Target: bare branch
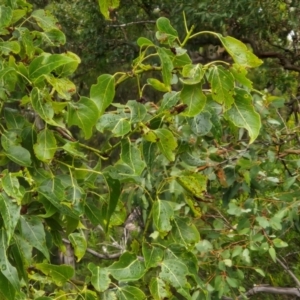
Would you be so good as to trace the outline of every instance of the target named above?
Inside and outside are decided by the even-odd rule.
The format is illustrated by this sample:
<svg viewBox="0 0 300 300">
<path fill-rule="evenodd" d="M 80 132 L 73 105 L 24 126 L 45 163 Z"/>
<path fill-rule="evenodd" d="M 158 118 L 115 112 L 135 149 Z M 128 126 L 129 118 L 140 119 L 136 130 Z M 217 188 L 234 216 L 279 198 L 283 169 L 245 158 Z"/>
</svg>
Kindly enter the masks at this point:
<svg viewBox="0 0 300 300">
<path fill-rule="evenodd" d="M 155 21 L 149 20 L 147 21 L 138 21 L 121 24 L 107 25 L 105 26 L 110 27 L 126 27 L 128 26 L 140 24 L 151 23 L 155 24 L 157 22 Z"/>
<path fill-rule="evenodd" d="M 97 257 L 101 259 L 112 259 L 120 257 L 123 253 L 123 251 L 117 253 L 111 254 L 105 254 L 99 253 L 92 249 L 88 248 L 87 247 L 86 252 L 87 252 L 91 254 L 96 257 Z M 68 240 L 64 238 L 63 237 L 62 241 L 68 244 L 70 244 L 72 243 Z"/>
<path fill-rule="evenodd" d="M 299 289 L 300 287 L 300 282 L 294 273 L 290 270 L 288 266 L 284 264 L 284 262 L 278 258 L 276 258 L 277 261 L 283 268 L 292 278 L 296 284 Z"/>
</svg>

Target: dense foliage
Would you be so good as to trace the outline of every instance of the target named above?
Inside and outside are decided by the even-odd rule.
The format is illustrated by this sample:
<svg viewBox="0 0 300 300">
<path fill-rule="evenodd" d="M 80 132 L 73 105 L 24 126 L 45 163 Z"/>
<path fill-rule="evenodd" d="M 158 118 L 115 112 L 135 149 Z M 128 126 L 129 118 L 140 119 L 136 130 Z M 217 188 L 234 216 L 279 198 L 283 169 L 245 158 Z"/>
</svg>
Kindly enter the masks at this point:
<svg viewBox="0 0 300 300">
<path fill-rule="evenodd" d="M 99 1 L 99 8 L 94 3 L 78 1 L 50 3 L 47 10 L 40 9 L 22 0 L 0 0 L 0 96 L 1 104 L 0 279 L 0 299 L 228 299 L 242 298 L 261 292 L 299 296 L 298 236 L 299 232 L 298 172 L 299 162 L 297 75 L 286 70 L 297 72 L 297 60 L 292 60 L 298 44 L 283 58 L 280 51 L 268 56 L 246 37 L 251 22 L 241 17 L 256 9 L 257 26 L 262 14 L 273 14 L 273 21 L 280 17 L 271 6 L 265 6 L 255 1 L 244 10 L 230 1 L 222 3 L 240 14 L 232 26 L 241 28 L 238 36 L 224 27 L 223 18 L 231 22 L 227 14 L 222 15 L 222 6 L 215 5 L 215 22 L 206 25 L 205 14 L 191 12 L 191 8 L 211 9 L 207 2 L 191 1 L 186 7 L 186 14 L 181 15 L 182 4 L 167 1 L 156 11 L 150 1 L 141 1 L 132 10 L 142 17 L 148 16 L 145 37 L 133 26 L 132 34 L 117 23 L 119 1 Z M 77 50 L 73 32 L 69 32 L 71 41 L 68 45 L 59 21 L 50 13 L 60 6 L 77 6 L 76 10 L 70 8 L 67 20 L 90 22 L 99 18 L 111 25 L 96 32 L 100 39 L 108 30 L 111 39 L 121 32 L 126 38 L 127 52 L 118 60 L 120 48 L 104 48 L 84 43 L 86 31 L 75 31 L 83 49 L 78 48 L 81 58 L 69 49 Z M 268 36 L 272 21 L 263 23 L 258 31 L 251 29 L 252 40 L 261 34 L 265 39 L 262 48 L 281 31 Z M 87 80 L 84 89 L 76 72 L 82 60 Z M 267 58 L 279 58 L 280 71 L 266 79 L 274 63 Z M 202 37 L 214 49 L 201 45 L 196 57 L 192 51 Z M 103 56 L 101 64 L 107 73 L 93 77 L 100 67 L 92 63 Z M 284 36 L 272 46 L 281 51 L 285 45 Z M 86 5 L 90 19 L 80 18 L 81 8 Z M 298 20 L 292 19 L 286 26 L 286 35 Z M 291 12 L 290 5 L 282 3 L 281 12 Z M 127 90 L 120 101 L 116 101 L 116 93 Z M 205 28 L 192 25 L 199 17 Z M 121 3 L 120 11 L 128 12 L 128 8 Z M 124 63 L 119 70 L 112 62 Z M 92 56 L 83 50 L 96 49 Z M 111 62 L 106 55 L 115 51 Z M 153 19 L 158 13 L 158 18 L 153 29 Z M 99 29 L 90 26 L 90 34 Z M 178 13 L 165 12 L 168 7 Z M 169 17 L 178 27 L 178 31 L 170 22 Z M 63 259 L 57 262 L 57 251 Z M 134 44 L 132 36 L 138 37 Z"/>
</svg>

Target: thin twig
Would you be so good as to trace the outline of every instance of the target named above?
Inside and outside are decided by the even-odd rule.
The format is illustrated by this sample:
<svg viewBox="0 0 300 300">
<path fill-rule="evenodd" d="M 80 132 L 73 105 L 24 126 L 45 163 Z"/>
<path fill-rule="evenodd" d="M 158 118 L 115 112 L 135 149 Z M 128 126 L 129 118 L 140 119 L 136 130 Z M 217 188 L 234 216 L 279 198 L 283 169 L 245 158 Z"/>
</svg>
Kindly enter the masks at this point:
<svg viewBox="0 0 300 300">
<path fill-rule="evenodd" d="M 109 24 L 105 26 L 112 27 L 126 27 L 132 25 L 142 24 L 147 23 L 153 23 L 153 24 L 157 22 L 155 21 L 150 20 L 146 21 L 138 21 L 127 23 L 121 24 L 117 24 L 111 25 Z"/>
<path fill-rule="evenodd" d="M 296 284 L 298 288 L 299 287 L 300 289 L 300 282 L 294 273 L 291 271 L 287 265 L 285 265 L 283 261 L 277 257 L 276 259 L 277 261 L 283 268 L 292 278 Z"/>
</svg>

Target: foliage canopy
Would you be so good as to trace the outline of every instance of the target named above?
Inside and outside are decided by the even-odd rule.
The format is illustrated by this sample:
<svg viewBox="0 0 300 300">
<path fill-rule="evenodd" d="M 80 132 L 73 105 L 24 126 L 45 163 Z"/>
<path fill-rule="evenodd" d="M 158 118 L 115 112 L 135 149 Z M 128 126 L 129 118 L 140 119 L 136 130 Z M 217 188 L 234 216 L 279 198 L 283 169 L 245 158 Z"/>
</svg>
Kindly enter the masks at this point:
<svg viewBox="0 0 300 300">
<path fill-rule="evenodd" d="M 34 9 L 27 1 L 0 0 L 0 88 L 1 112 L 0 271 L 0 296 L 4 299 L 147 299 L 231 299 L 253 295 L 252 285 L 265 278 L 275 284 L 289 285 L 289 281 L 272 277 L 272 272 L 283 267 L 299 288 L 299 282 L 284 258 L 292 255 L 290 249 L 295 246 L 299 228 L 298 201 L 298 173 L 299 163 L 297 111 L 294 119 L 283 117 L 284 97 L 262 90 L 252 78 L 261 71 L 263 54 L 256 56 L 256 49 L 231 36 L 206 29 L 198 32 L 183 15 L 183 25 L 177 30 L 166 16 L 160 16 L 156 22 L 155 39 L 140 36 L 134 45 L 138 50 L 129 70 L 100 75 L 84 96 L 79 95 L 73 77 L 82 60 L 73 52 L 56 50 L 67 42 L 56 18 L 48 10 Z M 223 59 L 195 62 L 186 45 L 202 37 L 217 40 L 226 55 Z M 128 85 L 136 90 L 138 97 L 115 102 L 116 89 Z M 67 256 L 73 248 L 77 263 L 54 264 L 53 257 L 57 249 Z M 99 1 L 101 13 L 111 19 L 120 1 Z M 96 133 L 101 137 L 101 144 L 90 143 Z M 158 101 L 149 100 L 149 90 L 154 91 Z M 290 288 L 286 292 L 299 297 L 299 290 Z M 263 15 L 269 8 L 262 7 Z"/>
</svg>

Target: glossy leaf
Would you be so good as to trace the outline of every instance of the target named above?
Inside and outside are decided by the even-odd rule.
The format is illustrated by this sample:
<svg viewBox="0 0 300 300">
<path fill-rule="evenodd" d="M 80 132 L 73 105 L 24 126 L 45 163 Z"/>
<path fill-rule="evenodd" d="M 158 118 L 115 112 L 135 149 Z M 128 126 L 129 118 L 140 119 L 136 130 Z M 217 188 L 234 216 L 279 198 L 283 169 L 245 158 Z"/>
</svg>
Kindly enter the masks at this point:
<svg viewBox="0 0 300 300">
<path fill-rule="evenodd" d="M 205 72 L 205 70 L 201 64 L 188 64 L 184 66 L 182 70 L 182 74 L 183 78 L 180 78 L 180 80 L 183 84 L 188 85 L 192 85 L 197 84 L 201 82 L 204 76 Z"/>
<path fill-rule="evenodd" d="M 143 243 L 142 247 L 143 255 L 145 261 L 145 265 L 146 269 L 157 267 L 163 259 L 164 254 L 162 248 L 152 245 L 148 243 Z"/>
<path fill-rule="evenodd" d="M 93 128 L 97 121 L 99 113 L 98 109 L 95 103 L 90 99 L 86 97 L 81 97 L 79 101 L 75 103 L 70 103 L 69 107 L 68 116 L 68 123 L 71 127 L 71 125 L 76 125 L 82 129 L 84 133 L 86 139 L 90 138 L 92 136 L 92 132 Z"/>
<path fill-rule="evenodd" d="M 52 160 L 54 156 L 57 149 L 57 147 L 56 140 L 52 131 L 47 129 L 45 129 L 38 133 L 37 138 L 37 143 L 33 146 L 35 153 L 36 157 L 40 160 L 44 162 L 48 162 Z"/>
<path fill-rule="evenodd" d="M 189 247 L 194 244 L 200 241 L 200 235 L 198 230 L 195 225 L 189 223 L 189 219 L 187 218 L 183 218 L 175 217 L 173 221 L 173 227 L 171 233 L 173 238 L 176 243 L 183 245 L 188 248 Z"/>
<path fill-rule="evenodd" d="M 180 99 L 180 93 L 178 92 L 172 91 L 167 93 L 166 92 L 163 96 L 163 99 L 161 103 L 160 107 L 158 111 L 159 112 L 173 108 L 178 102 Z"/>
<path fill-rule="evenodd" d="M 131 100 L 127 102 L 126 106 L 129 108 L 130 112 L 130 122 L 133 123 L 142 122 L 146 116 L 147 115 L 147 111 L 144 105 L 136 101 L 132 100 Z"/>
<path fill-rule="evenodd" d="M 10 7 L 2 5 L 0 7 L 0 29 L 1 29 L 8 26 L 10 23 L 13 15 L 13 11 Z"/>
<path fill-rule="evenodd" d="M 157 141 L 158 147 L 162 153 L 169 161 L 173 161 L 175 160 L 175 156 L 174 151 L 177 147 L 177 142 L 175 138 L 171 132 L 167 129 L 163 128 L 159 128 L 154 131 L 158 139 Z"/>
<path fill-rule="evenodd" d="M 158 54 L 160 58 L 161 62 L 162 74 L 164 84 L 169 88 L 167 91 L 170 91 L 170 83 L 171 85 L 172 76 L 173 64 L 171 60 L 171 59 L 167 53 L 164 48 L 158 48 Z"/>
<path fill-rule="evenodd" d="M 41 91 L 37 88 L 33 88 L 30 95 L 32 107 L 39 115 L 42 119 L 49 123 L 50 121 L 50 124 L 54 116 L 54 111 L 50 102 L 45 99 L 45 97 Z"/>
<path fill-rule="evenodd" d="M 213 100 L 214 100 L 219 103 L 224 105 L 226 109 L 230 108 L 232 104 L 234 101 L 233 94 L 234 96 L 234 78 L 232 74 L 222 66 L 213 66 L 209 68 L 209 69 L 207 77 L 211 85 L 212 95 Z"/>
<path fill-rule="evenodd" d="M 195 116 L 201 112 L 205 106 L 206 102 L 206 97 L 202 91 L 202 88 L 200 84 L 195 84 L 197 85 L 184 85 L 184 86 L 180 94 L 180 97 L 183 103 L 187 105 L 187 107 L 183 113 L 181 114 L 185 116 L 191 117 Z"/>
<path fill-rule="evenodd" d="M 6 230 L 7 239 L 8 243 L 9 243 L 14 233 L 15 229 L 20 217 L 20 211 L 21 207 L 14 202 L 13 203 L 12 199 L 7 196 L 5 192 L 1 192 L 0 197 L 0 207 L 1 215 L 3 219 L 4 226 Z"/>
<path fill-rule="evenodd" d="M 31 245 L 43 253 L 45 257 L 49 260 L 49 253 L 48 249 L 46 245 L 45 234 L 44 227 L 41 219 L 35 216 L 21 216 L 20 221 L 22 234 L 23 236 L 29 243 Z"/>
<path fill-rule="evenodd" d="M 40 263 L 35 265 L 36 269 L 40 270 L 41 272 L 50 277 L 57 286 L 62 286 L 69 280 L 74 276 L 74 270 L 71 266 L 65 265 L 55 265 L 44 263 Z"/>
<path fill-rule="evenodd" d="M 124 163 L 128 165 L 132 170 L 132 173 L 136 175 L 141 175 L 141 174 L 145 167 L 145 163 L 142 159 L 140 150 L 131 144 L 129 139 L 127 139 L 122 141 L 121 148 L 121 153 L 120 157 Z"/>
<path fill-rule="evenodd" d="M 174 218 L 174 203 L 168 201 L 162 200 L 156 200 L 153 206 L 153 221 L 157 229 L 163 236 L 165 235 L 172 229 L 171 222 Z"/>
<path fill-rule="evenodd" d="M 39 10 L 35 10 L 31 15 L 36 21 L 39 26 L 45 31 L 48 31 L 52 29 L 56 29 L 57 27 L 57 20 L 49 11 L 40 9 Z"/>
<path fill-rule="evenodd" d="M 4 229 L 2 228 L 0 231 L 0 260 L 1 272 L 6 278 L 15 290 L 18 291 L 20 288 L 20 282 L 19 280 L 17 271 L 15 267 L 11 265 L 11 264 L 8 259 L 7 252 L 8 246 L 9 246 L 6 234 Z"/>
<path fill-rule="evenodd" d="M 155 90 L 162 92 L 168 92 L 170 91 L 170 87 L 169 86 L 154 78 L 148 78 L 147 81 L 148 84 L 152 86 Z"/>
<path fill-rule="evenodd" d="M 152 277 L 150 283 L 149 288 L 152 296 L 154 300 L 160 300 L 162 299 L 171 297 L 171 293 L 168 287 L 164 281 L 158 277 Z"/>
<path fill-rule="evenodd" d="M 7 195 L 16 201 L 18 205 L 20 205 L 25 194 L 24 187 L 20 185 L 18 177 L 22 177 L 23 174 L 21 172 L 17 173 L 8 172 L 8 170 L 4 170 L 2 173 L 3 177 L 2 178 L 2 186 Z"/>
<path fill-rule="evenodd" d="M 160 17 L 156 22 L 157 27 L 158 29 L 161 33 L 165 33 L 168 36 L 172 37 L 172 40 L 174 40 L 178 37 L 178 33 L 177 32 L 172 26 L 167 18 L 163 17 Z"/>
<path fill-rule="evenodd" d="M 120 300 L 142 300 L 146 299 L 146 296 L 143 291 L 136 287 L 132 286 L 123 286 L 117 290 L 116 295 Z"/>
<path fill-rule="evenodd" d="M 153 42 L 148 39 L 144 37 L 140 37 L 139 39 L 138 37 L 137 44 L 138 46 L 142 48 L 143 47 L 154 46 Z"/>
<path fill-rule="evenodd" d="M 187 284 L 187 279 L 186 277 L 189 273 L 187 268 L 185 264 L 179 260 L 173 259 L 166 259 L 162 262 L 161 267 L 161 271 L 159 275 L 160 278 L 165 281 L 172 285 L 179 293 L 186 297 L 186 299 L 192 299 L 187 290 L 188 285 Z"/>
<path fill-rule="evenodd" d="M 130 252 L 125 252 L 119 259 L 119 261 L 115 262 L 107 268 L 110 273 L 116 280 L 121 281 L 129 282 L 131 281 L 135 281 L 139 279 L 144 275 L 145 269 L 144 263 L 138 259 L 135 255 L 128 253 Z"/>
<path fill-rule="evenodd" d="M 254 54 L 247 48 L 247 46 L 240 41 L 230 36 L 223 37 L 220 33 L 218 36 L 219 38 L 226 50 L 234 60 L 237 64 L 247 67 L 256 67 L 260 66 L 263 62 Z"/>
<path fill-rule="evenodd" d="M 195 135 L 200 136 L 208 134 L 212 128 L 211 115 L 208 111 L 202 111 L 201 113 L 194 117 L 190 123 L 191 125 L 191 129 Z"/>
<path fill-rule="evenodd" d="M 2 54 L 7 55 L 9 55 L 12 51 L 12 53 L 16 54 L 20 52 L 20 44 L 18 42 L 12 41 L 7 41 L 3 42 L 0 42 L 0 54 L 2 51 Z"/>
<path fill-rule="evenodd" d="M 47 75 L 56 69 L 62 66 L 70 64 L 77 64 L 78 66 L 78 60 L 75 58 L 71 56 L 67 56 L 62 54 L 54 54 L 50 55 L 49 54 L 45 55 L 41 55 L 37 57 L 30 63 L 29 68 L 29 78 L 32 80 L 37 80 L 40 76 Z"/>
<path fill-rule="evenodd" d="M 76 88 L 74 83 L 68 79 L 66 78 L 59 78 L 52 76 L 45 76 L 46 79 L 51 85 L 62 99 L 70 100 L 72 95 L 76 92 Z"/>
<path fill-rule="evenodd" d="M 88 266 L 88 268 L 92 274 L 91 281 L 91 282 L 94 287 L 98 292 L 102 292 L 109 288 L 109 286 L 111 282 L 109 275 L 108 269 L 106 268 L 101 268 L 93 263 L 89 263 Z"/>
<path fill-rule="evenodd" d="M 118 0 L 98 0 L 99 5 L 101 13 L 104 15 L 105 19 L 110 20 L 111 18 L 110 13 L 119 7 L 120 1 Z"/>
<path fill-rule="evenodd" d="M 19 165 L 26 167 L 29 167 L 31 164 L 31 157 L 30 152 L 26 149 L 20 146 L 11 146 L 6 150 L 6 154 L 8 158 Z"/>
<path fill-rule="evenodd" d="M 107 107 L 111 104 L 114 98 L 115 94 L 115 80 L 113 76 L 106 74 L 102 74 L 104 75 L 99 76 L 97 80 L 97 84 L 92 85 L 90 91 L 90 99 L 94 101 L 94 102 L 97 106 L 99 112 L 98 117 L 102 115 Z"/>
<path fill-rule="evenodd" d="M 77 232 L 79 233 L 72 233 L 68 236 L 74 250 L 74 254 L 75 254 L 77 258 L 77 262 L 78 262 L 82 259 L 86 252 L 87 246 L 87 242 L 85 237 L 83 233 L 81 232 Z"/>
<path fill-rule="evenodd" d="M 226 115 L 227 119 L 231 121 L 235 126 L 244 128 L 248 131 L 250 138 L 250 143 L 253 143 L 257 137 L 260 131 L 261 123 L 259 114 L 255 111 L 252 103 L 252 99 L 251 95 L 244 90 L 240 89 L 235 90 L 236 95 L 235 97 L 235 101 L 230 110 L 227 111 Z"/>
<path fill-rule="evenodd" d="M 121 186 L 119 180 L 114 179 L 109 176 L 106 177 L 106 181 L 109 191 L 109 197 L 107 206 L 105 214 L 106 218 L 106 228 L 108 228 L 110 220 L 110 219 L 116 208 L 118 203 L 121 192 Z"/>
</svg>

